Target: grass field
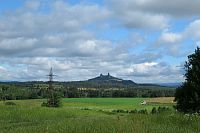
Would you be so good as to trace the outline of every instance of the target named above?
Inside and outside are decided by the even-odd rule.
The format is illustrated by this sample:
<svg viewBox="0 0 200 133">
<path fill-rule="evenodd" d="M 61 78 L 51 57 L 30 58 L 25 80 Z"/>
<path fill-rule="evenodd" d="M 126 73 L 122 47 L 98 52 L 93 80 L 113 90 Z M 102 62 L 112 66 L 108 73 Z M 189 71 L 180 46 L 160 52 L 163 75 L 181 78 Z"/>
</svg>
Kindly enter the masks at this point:
<svg viewBox="0 0 200 133">
<path fill-rule="evenodd" d="M 63 107 L 59 108 L 48 108 L 40 106 L 43 100 L 25 100 L 13 101 L 18 105 L 14 106 L 7 106 L 2 102 L 0 102 L 0 132 L 11 133 L 9 132 L 20 133 L 46 133 L 44 132 L 53 133 L 57 133 L 61 132 L 66 133 L 174 133 L 172 132 L 181 133 L 200 133 L 200 116 L 189 116 L 181 114 L 176 112 L 172 109 L 173 104 L 170 102 L 174 99 L 172 98 L 145 99 L 141 98 L 75 98 L 69 99 L 65 98 L 67 99 L 63 99 Z M 150 110 L 148 114 L 128 113 L 114 113 L 111 111 L 116 109 L 120 109 L 129 110 L 135 109 L 139 110 L 142 109 L 146 109 Z M 150 111 L 153 106 L 167 106 L 172 108 L 169 111 L 168 111 L 157 114 L 151 114 Z M 140 102 L 144 100 L 147 100 L 147 105 L 141 105 Z"/>
<path fill-rule="evenodd" d="M 150 110 L 153 108 L 151 107 L 165 106 L 172 107 L 172 103 L 170 102 L 175 98 L 171 97 L 169 98 L 76 98 L 68 99 L 70 98 L 63 99 L 65 107 L 73 108 L 88 108 L 94 110 L 103 109 L 103 110 L 122 109 L 130 110 L 137 109 L 145 109 Z M 147 100 L 147 105 L 141 105 L 140 103 L 145 100 L 146 102 Z M 156 104 L 155 102 L 156 100 Z"/>
</svg>

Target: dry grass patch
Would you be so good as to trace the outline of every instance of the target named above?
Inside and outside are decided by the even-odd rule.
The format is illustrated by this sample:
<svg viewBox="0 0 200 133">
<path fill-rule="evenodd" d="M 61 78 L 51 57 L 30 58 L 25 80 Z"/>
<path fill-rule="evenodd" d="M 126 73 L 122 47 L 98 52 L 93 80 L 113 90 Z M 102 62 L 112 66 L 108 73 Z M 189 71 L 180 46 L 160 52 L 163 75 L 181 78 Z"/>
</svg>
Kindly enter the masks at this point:
<svg viewBox="0 0 200 133">
<path fill-rule="evenodd" d="M 174 103 L 173 99 L 174 101 L 174 97 L 159 97 L 157 98 L 150 98 L 146 99 L 146 102 L 152 104 L 154 103 L 159 104 L 170 104 Z"/>
</svg>

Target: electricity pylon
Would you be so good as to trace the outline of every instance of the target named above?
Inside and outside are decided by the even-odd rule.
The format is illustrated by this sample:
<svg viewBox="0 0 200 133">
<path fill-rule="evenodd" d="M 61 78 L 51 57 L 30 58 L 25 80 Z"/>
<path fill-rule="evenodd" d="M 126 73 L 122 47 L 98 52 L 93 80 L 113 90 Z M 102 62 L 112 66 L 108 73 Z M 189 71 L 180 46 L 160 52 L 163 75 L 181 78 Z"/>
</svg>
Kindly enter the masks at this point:
<svg viewBox="0 0 200 133">
<path fill-rule="evenodd" d="M 53 73 L 52 66 L 49 73 L 49 75 L 47 75 L 49 78 L 48 85 L 49 85 L 48 89 L 47 104 L 49 104 L 49 106 L 54 106 L 55 104 L 54 94 L 53 81 L 53 77 L 57 75 L 54 75 Z"/>
<path fill-rule="evenodd" d="M 47 75 L 49 78 L 48 85 L 49 83 L 49 90 L 53 90 L 53 76 L 57 76 L 53 74 L 52 66 L 49 73 L 49 75 Z"/>
</svg>

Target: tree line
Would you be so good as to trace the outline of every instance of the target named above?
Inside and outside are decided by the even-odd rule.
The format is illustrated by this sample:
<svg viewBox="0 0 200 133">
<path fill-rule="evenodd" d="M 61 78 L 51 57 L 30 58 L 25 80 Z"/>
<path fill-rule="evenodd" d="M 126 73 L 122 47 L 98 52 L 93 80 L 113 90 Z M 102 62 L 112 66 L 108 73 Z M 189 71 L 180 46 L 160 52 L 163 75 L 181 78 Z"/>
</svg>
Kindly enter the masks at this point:
<svg viewBox="0 0 200 133">
<path fill-rule="evenodd" d="M 55 90 L 56 90 L 60 97 L 65 98 L 71 98 L 92 97 L 170 97 L 174 96 L 175 92 L 175 89 L 163 87 L 150 87 L 146 86 L 121 88 L 111 88 L 107 87 L 103 88 L 83 88 L 85 89 L 78 88 L 78 85 L 73 86 L 71 85 L 58 82 L 55 82 L 54 85 Z M 47 90 L 49 85 L 45 82 L 19 82 L 17 83 L 0 83 L 0 99 L 3 100 L 10 100 L 31 99 L 36 99 L 47 98 L 48 94 Z"/>
</svg>

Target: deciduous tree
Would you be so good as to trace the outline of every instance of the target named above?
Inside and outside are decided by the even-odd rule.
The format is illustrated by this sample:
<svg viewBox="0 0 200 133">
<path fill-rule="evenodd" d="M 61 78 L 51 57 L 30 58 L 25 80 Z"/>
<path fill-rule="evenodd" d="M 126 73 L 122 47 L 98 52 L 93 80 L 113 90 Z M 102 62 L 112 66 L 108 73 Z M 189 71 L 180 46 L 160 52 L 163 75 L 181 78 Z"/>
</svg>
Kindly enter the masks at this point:
<svg viewBox="0 0 200 133">
<path fill-rule="evenodd" d="M 179 111 L 187 113 L 192 113 L 196 112 L 200 113 L 200 49 L 198 46 L 194 53 L 188 56 L 188 61 L 186 61 L 185 66 L 185 72 L 186 70 L 185 77 L 186 79 L 182 86 L 178 87 L 175 94 L 175 100 L 177 103 L 176 107 Z"/>
</svg>

